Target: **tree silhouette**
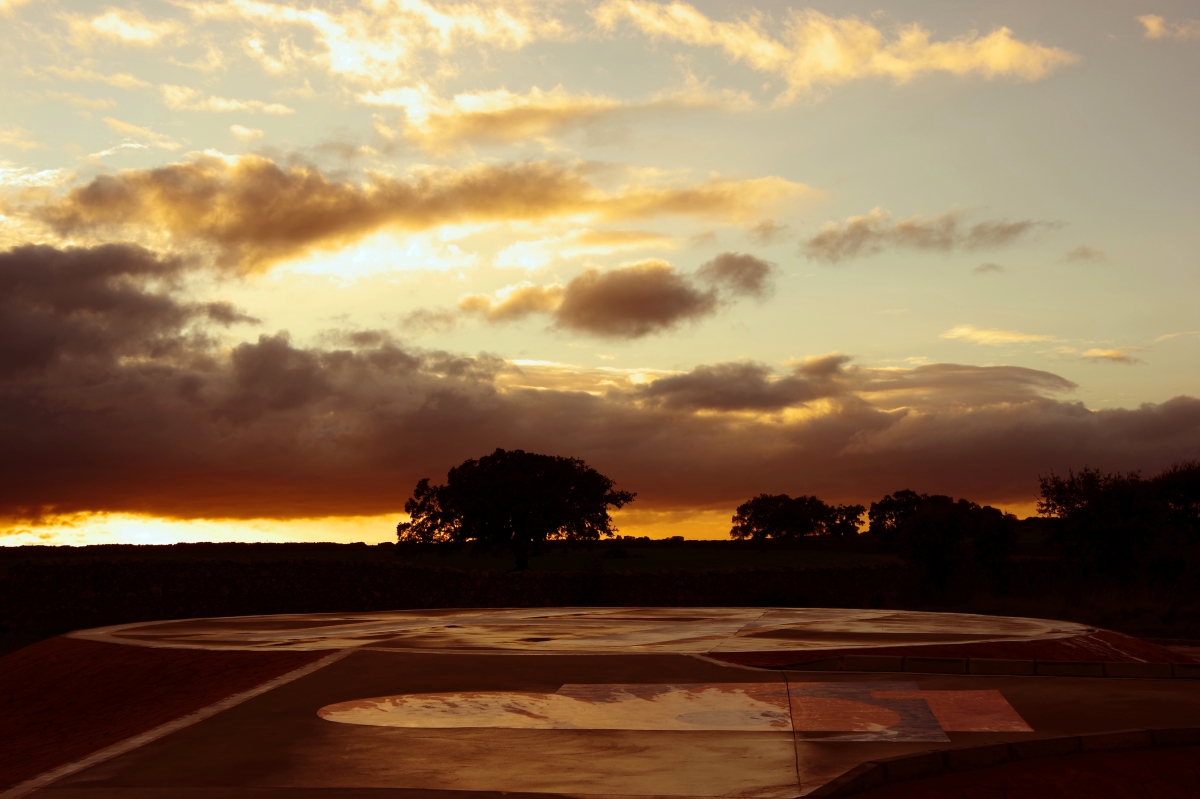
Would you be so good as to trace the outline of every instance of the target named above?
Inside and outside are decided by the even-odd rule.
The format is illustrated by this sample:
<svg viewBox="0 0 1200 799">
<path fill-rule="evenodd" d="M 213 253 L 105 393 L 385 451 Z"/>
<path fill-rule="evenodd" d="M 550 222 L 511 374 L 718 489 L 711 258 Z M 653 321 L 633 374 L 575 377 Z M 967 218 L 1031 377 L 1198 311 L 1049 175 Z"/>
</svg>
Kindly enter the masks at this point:
<svg viewBox="0 0 1200 799">
<path fill-rule="evenodd" d="M 886 496 L 871 505 L 869 513 L 870 531 L 887 548 L 898 550 L 910 566 L 920 574 L 926 589 L 943 594 L 953 581 L 970 582 L 985 578 L 990 579 L 999 593 L 1006 590 L 1015 542 L 1016 517 L 989 506 L 981 506 L 964 499 L 955 500 L 950 496 L 921 494 L 905 489 Z"/>
<path fill-rule="evenodd" d="M 498 449 L 490 455 L 468 460 L 450 470 L 445 485 L 431 485 L 428 477 L 419 481 L 411 498 L 404 504 L 411 521 L 398 524 L 397 532 L 400 542 L 441 543 L 477 542 L 487 547 L 507 546 L 515 556 L 517 570 L 527 569 L 530 551 L 548 540 L 594 540 L 614 534 L 607 508 L 619 508 L 634 500 L 635 493 L 613 490 L 614 482 L 578 459 Z"/>
<path fill-rule="evenodd" d="M 1054 538 L 1067 556 L 1081 563 L 1086 570 L 1125 576 L 1130 575 L 1150 550 L 1162 531 L 1169 525 L 1169 505 L 1160 499 L 1155 483 L 1143 479 L 1138 472 L 1108 474 L 1085 467 L 1079 472 L 1069 472 L 1066 478 L 1053 474 L 1039 478 L 1041 495 L 1038 505 L 1038 513 L 1058 518 Z"/>
<path fill-rule="evenodd" d="M 732 538 L 762 541 L 768 538 L 797 538 L 816 535 L 844 536 L 857 534 L 859 520 L 864 511 L 863 505 L 830 506 L 815 496 L 798 496 L 761 494 L 737 507 L 730 533 Z"/>
<path fill-rule="evenodd" d="M 893 548 L 900 529 L 908 518 L 919 509 L 926 497 L 908 489 L 904 489 L 885 496 L 877 502 L 872 503 L 868 512 L 869 525 L 868 530 L 885 548 Z"/>
</svg>

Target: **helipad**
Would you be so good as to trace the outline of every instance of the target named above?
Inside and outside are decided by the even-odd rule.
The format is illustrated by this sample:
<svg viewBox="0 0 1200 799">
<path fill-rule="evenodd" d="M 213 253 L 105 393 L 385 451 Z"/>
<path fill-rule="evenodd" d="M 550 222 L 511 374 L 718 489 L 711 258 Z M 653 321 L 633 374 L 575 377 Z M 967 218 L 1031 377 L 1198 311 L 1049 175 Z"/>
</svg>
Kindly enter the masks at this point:
<svg viewBox="0 0 1200 799">
<path fill-rule="evenodd" d="M 1166 679 L 972 674 L 968 657 L 1002 672 L 1004 663 L 1044 661 L 1045 652 L 1061 652 L 1064 662 L 1082 663 L 1073 653 L 1103 650 L 1128 665 L 1153 661 L 1158 648 L 1081 625 L 1025 618 L 829 609 L 580 608 L 409 611 L 144 622 L 74 633 L 55 644 L 56 665 L 77 656 L 76 681 L 92 680 L 103 697 L 73 710 L 76 729 L 103 727 L 125 690 L 130 709 L 147 706 L 137 682 L 174 691 L 183 711 L 98 746 L 76 745 L 68 731 L 59 761 L 25 774 L 3 797 L 32 794 L 62 799 L 188 797 L 423 797 L 463 798 L 508 793 L 592 797 L 744 797 L 778 799 L 856 789 L 845 781 L 864 765 L 923 752 L 1048 752 L 1059 742 L 1114 732 L 1200 727 L 1200 681 L 1175 678 L 1170 661 L 1181 659 L 1162 649 Z M 227 679 L 224 698 L 184 701 L 203 680 Z M 104 688 L 105 659 L 119 658 L 126 679 L 121 689 Z M 34 647 L 25 655 L 30 691 L 38 690 Z M 44 702 L 45 728 L 63 723 L 61 709 Z M 1011 655 L 1027 645 L 1038 657 L 1025 661 Z M 21 741 L 39 735 L 32 716 Z M 86 697 L 87 685 L 61 687 Z M 263 664 L 278 665 L 265 683 Z"/>
</svg>

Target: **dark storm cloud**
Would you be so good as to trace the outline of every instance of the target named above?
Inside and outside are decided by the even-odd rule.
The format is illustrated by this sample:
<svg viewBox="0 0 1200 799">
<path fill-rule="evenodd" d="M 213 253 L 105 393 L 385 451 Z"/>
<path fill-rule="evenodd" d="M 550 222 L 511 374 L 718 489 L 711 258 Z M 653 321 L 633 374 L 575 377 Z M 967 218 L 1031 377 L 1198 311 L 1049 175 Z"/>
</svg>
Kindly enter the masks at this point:
<svg viewBox="0 0 1200 799">
<path fill-rule="evenodd" d="M 1010 245 L 1040 228 L 1056 227 L 1055 223 L 1040 222 L 1029 220 L 1015 221 L 985 221 L 971 225 L 965 224 L 963 212 L 953 211 L 930 217 L 915 216 L 894 222 L 891 213 L 877 207 L 865 216 L 850 217 L 841 223 L 829 223 L 803 245 L 803 251 L 809 258 L 834 263 L 853 258 L 870 256 L 891 248 L 938 252 L 995 249 Z"/>
<path fill-rule="evenodd" d="M 1200 400 L 1185 396 L 1132 409 L 1092 410 L 1069 398 L 1074 384 L 1050 373 L 1010 366 L 982 367 L 945 364 L 889 368 L 860 367 L 838 353 L 805 360 L 782 369 L 746 362 L 707 365 L 641 385 L 610 370 L 561 369 L 539 386 L 499 358 L 414 349 L 379 331 L 346 331 L 329 335 L 319 346 L 299 344 L 277 331 L 225 348 L 203 333 L 213 316 L 171 294 L 176 266 L 129 247 L 67 252 L 30 248 L 2 253 L 4 329 L 51 331 L 7 340 L 0 398 L 0 515 L 29 517 L 51 512 L 120 511 L 207 518 L 289 518 L 398 512 L 419 477 L 441 478 L 450 466 L 500 447 L 580 457 L 637 494 L 643 509 L 730 508 L 757 493 L 807 493 L 839 501 L 867 501 L 904 487 L 991 502 L 1026 501 L 1036 494 L 1038 474 L 1081 467 L 1154 470 L 1200 453 Z M 42 280 L 41 267 L 53 270 L 56 280 Z"/>
</svg>

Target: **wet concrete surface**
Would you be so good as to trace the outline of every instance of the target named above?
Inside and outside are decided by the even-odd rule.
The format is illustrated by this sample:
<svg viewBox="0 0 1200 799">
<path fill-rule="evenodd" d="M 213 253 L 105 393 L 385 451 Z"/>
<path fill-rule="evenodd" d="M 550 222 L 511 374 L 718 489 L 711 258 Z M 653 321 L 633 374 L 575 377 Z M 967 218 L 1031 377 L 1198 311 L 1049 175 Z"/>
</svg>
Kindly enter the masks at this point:
<svg viewBox="0 0 1200 799">
<path fill-rule="evenodd" d="M 39 792 L 60 799 L 178 796 L 210 797 L 339 796 L 451 796 L 455 792 L 589 796 L 729 796 L 780 799 L 806 793 L 862 762 L 923 750 L 1114 730 L 1200 725 L 1200 682 L 1178 681 L 822 673 L 783 674 L 721 665 L 698 657 L 675 654 L 536 655 L 359 650 L 340 661 L 165 738 L 77 774 Z M 566 686 L 640 685 L 763 685 L 763 697 L 782 687 L 797 695 L 870 702 L 920 702 L 924 692 L 997 692 L 1032 731 L 964 732 L 941 728 L 943 742 L 837 738 L 840 732 L 598 729 L 408 728 L 332 722 L 317 715 L 321 708 L 375 697 L 472 692 L 554 693 Z M 998 707 L 976 697 L 988 715 Z M 872 698 L 872 691 L 901 693 Z"/>
</svg>

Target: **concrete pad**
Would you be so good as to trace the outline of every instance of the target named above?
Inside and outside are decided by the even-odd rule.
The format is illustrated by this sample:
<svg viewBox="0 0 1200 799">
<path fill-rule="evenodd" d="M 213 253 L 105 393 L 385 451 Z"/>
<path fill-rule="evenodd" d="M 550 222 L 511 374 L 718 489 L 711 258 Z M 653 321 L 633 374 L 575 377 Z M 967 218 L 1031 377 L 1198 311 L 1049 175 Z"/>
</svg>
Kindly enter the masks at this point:
<svg viewBox="0 0 1200 799">
<path fill-rule="evenodd" d="M 67 799 L 248 796 L 433 797 L 517 795 L 595 797 L 728 797 L 784 799 L 813 793 L 870 762 L 914 777 L 990 763 L 996 752 L 1049 758 L 1090 745 L 1096 747 L 1143 740 L 1127 731 L 1191 727 L 1200 723 L 1200 681 L 1020 676 L 932 671 L 945 660 L 967 672 L 965 659 L 871 654 L 874 645 L 948 646 L 948 640 L 1066 640 L 1095 630 L 1058 622 L 886 611 L 781 609 L 541 608 L 497 610 L 458 610 L 192 620 L 121 626 L 74 634 L 80 638 L 151 649 L 240 650 L 243 654 L 341 648 L 348 656 L 174 733 L 64 778 L 43 791 Z M 719 651 L 816 652 L 832 644 L 855 653 L 843 656 L 845 671 L 760 671 L 711 659 Z M 852 779 L 870 783 L 871 769 L 860 769 Z M 893 672 L 855 672 L 867 665 Z M 930 672 L 899 671 L 914 663 Z"/>
<path fill-rule="evenodd" d="M 793 651 L 836 648 L 868 648 L 901 644 L 912 646 L 957 643 L 1042 640 L 1078 637 L 1095 632 L 1094 628 L 1072 623 L 1010 617 L 851 609 L 691 608 L 535 608 L 531 609 L 404 611 L 376 613 L 241 617 L 130 624 L 77 632 L 72 635 L 89 639 L 152 646 L 214 648 L 322 649 L 366 646 L 433 651 L 609 652 L 618 651 L 716 652 Z"/>
</svg>

